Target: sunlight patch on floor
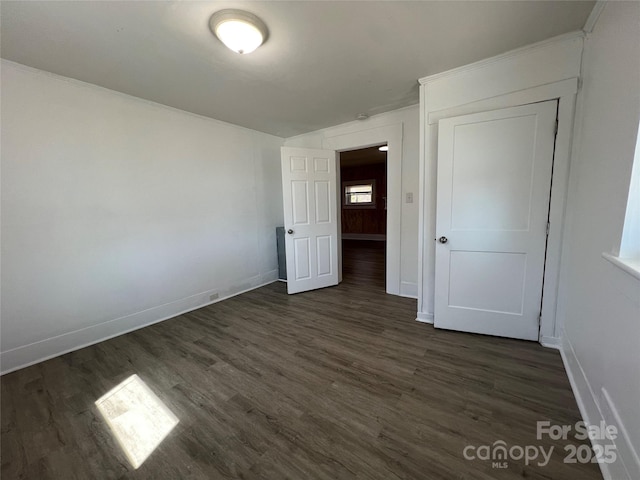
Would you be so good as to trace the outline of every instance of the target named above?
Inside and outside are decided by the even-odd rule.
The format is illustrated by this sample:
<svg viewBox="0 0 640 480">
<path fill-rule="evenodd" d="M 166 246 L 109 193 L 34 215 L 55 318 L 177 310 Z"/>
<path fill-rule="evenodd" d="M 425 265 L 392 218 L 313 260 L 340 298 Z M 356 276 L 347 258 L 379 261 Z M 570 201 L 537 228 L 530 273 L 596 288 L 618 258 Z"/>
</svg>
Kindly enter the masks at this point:
<svg viewBox="0 0 640 480">
<path fill-rule="evenodd" d="M 178 419 L 138 376 L 134 374 L 97 400 L 95 404 L 109 426 L 114 436 L 133 467 L 137 469 L 157 447 L 178 423 Z"/>
</svg>

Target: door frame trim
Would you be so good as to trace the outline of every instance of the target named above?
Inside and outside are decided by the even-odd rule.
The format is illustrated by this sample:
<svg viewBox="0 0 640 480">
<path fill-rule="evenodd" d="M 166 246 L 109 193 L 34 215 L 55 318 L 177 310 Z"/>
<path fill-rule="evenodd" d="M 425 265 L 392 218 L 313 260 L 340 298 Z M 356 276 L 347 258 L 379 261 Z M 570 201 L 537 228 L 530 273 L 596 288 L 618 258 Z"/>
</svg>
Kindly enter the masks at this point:
<svg viewBox="0 0 640 480">
<path fill-rule="evenodd" d="M 555 142 L 554 161 L 549 217 L 550 225 L 546 254 L 539 342 L 552 343 L 562 336 L 564 312 L 563 297 L 560 278 L 563 274 L 561 263 L 564 231 L 570 227 L 564 223 L 567 208 L 567 195 L 570 188 L 569 177 L 571 143 L 574 127 L 574 117 L 578 84 L 578 76 L 567 79 L 457 106 L 434 112 L 429 112 L 422 88 L 421 115 L 421 126 L 424 142 L 421 146 L 422 168 L 420 179 L 421 193 L 420 238 L 420 252 L 421 266 L 424 255 L 423 250 L 435 234 L 435 217 L 426 217 L 430 203 L 435 198 L 436 188 L 426 174 L 435 170 L 437 155 L 426 154 L 437 144 L 437 123 L 440 119 L 462 115 L 557 99 L 558 103 L 558 130 Z M 422 269 L 419 279 L 419 292 L 424 292 L 423 285 L 429 283 L 426 277 L 430 272 Z M 421 295 L 419 301 L 419 311 L 421 313 L 425 299 Z M 425 316 L 432 316 L 432 312 L 425 312 Z"/>
<path fill-rule="evenodd" d="M 389 125 L 371 128 L 324 138 L 322 142 L 322 149 L 332 149 L 339 153 L 345 151 L 365 148 L 385 143 L 389 146 L 386 165 L 387 185 L 387 214 L 386 237 L 387 242 L 385 259 L 386 263 L 386 294 L 401 295 L 401 284 L 400 279 L 401 261 L 400 252 L 401 248 L 402 168 L 403 144 L 403 123 Z M 342 281 L 341 215 L 338 215 L 338 259 L 339 281 Z"/>
</svg>

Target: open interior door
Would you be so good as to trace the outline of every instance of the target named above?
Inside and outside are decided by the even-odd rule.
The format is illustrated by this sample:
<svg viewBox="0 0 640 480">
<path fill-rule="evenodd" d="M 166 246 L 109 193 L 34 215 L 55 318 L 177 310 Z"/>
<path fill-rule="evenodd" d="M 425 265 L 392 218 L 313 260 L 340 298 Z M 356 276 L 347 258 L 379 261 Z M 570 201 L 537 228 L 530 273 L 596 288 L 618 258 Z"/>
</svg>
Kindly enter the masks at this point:
<svg viewBox="0 0 640 480">
<path fill-rule="evenodd" d="M 322 288 L 338 284 L 338 226 L 336 156 L 336 151 L 281 147 L 286 260 L 287 266 L 287 286 L 289 294 Z"/>
<path fill-rule="evenodd" d="M 557 100 L 445 119 L 439 122 L 438 151 L 435 288 L 434 321 L 435 327 L 530 340 L 538 339 L 555 135 Z"/>
</svg>

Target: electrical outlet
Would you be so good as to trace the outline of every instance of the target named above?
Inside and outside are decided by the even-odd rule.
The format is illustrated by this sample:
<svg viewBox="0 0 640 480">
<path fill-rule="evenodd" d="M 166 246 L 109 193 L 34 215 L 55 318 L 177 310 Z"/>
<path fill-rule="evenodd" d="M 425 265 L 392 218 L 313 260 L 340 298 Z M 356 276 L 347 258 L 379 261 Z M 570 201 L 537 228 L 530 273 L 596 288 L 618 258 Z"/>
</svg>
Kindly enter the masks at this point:
<svg viewBox="0 0 640 480">
<path fill-rule="evenodd" d="M 411 192 L 407 192 L 406 195 L 406 203 L 413 203 L 413 193 Z"/>
<path fill-rule="evenodd" d="M 219 294 L 217 292 L 215 293 L 211 293 L 209 297 L 210 301 L 213 301 L 219 298 Z"/>
</svg>

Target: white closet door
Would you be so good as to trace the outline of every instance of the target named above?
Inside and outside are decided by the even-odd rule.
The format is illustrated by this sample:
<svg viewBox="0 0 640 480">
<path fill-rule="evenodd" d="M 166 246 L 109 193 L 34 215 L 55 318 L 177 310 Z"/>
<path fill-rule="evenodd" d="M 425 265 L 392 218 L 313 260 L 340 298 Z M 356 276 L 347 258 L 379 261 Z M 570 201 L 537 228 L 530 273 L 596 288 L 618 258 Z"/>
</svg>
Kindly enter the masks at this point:
<svg viewBox="0 0 640 480">
<path fill-rule="evenodd" d="M 557 101 L 539 103 L 446 119 L 439 122 L 438 147 L 436 270 L 434 321 L 435 327 L 530 340 L 538 339 L 555 134 Z"/>
</svg>

